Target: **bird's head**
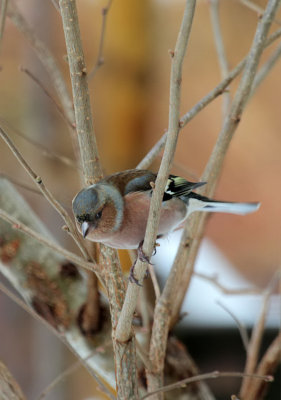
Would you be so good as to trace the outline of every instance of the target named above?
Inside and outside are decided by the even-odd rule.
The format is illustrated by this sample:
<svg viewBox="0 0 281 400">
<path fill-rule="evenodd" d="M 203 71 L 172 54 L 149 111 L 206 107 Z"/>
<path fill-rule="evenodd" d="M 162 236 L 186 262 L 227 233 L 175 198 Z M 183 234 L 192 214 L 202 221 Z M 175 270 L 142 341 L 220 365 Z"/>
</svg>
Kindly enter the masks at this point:
<svg viewBox="0 0 281 400">
<path fill-rule="evenodd" d="M 100 234 L 109 234 L 118 230 L 122 222 L 123 216 L 123 200 L 121 195 L 118 190 L 111 185 L 105 184 L 97 184 L 81 190 L 74 198 L 72 204 L 73 211 L 78 229 L 82 233 L 83 237 L 91 239 L 91 233 Z"/>
</svg>

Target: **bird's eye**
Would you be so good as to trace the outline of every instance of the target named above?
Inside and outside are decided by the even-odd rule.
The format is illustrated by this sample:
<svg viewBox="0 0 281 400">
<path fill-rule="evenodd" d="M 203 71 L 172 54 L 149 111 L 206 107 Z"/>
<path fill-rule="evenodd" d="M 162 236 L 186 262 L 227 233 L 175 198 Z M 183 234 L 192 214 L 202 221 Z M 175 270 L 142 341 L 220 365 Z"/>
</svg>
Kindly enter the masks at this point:
<svg viewBox="0 0 281 400">
<path fill-rule="evenodd" d="M 95 219 L 100 219 L 102 215 L 102 211 L 100 211 L 95 215 Z"/>
</svg>

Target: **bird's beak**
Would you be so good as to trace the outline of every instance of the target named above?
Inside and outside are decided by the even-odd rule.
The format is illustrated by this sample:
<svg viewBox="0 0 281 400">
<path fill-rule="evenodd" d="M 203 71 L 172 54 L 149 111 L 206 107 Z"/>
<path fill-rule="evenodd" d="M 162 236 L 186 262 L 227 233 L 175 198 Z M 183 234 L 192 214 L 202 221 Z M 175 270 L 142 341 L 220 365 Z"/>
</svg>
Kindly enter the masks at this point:
<svg viewBox="0 0 281 400">
<path fill-rule="evenodd" d="M 90 227 L 88 222 L 84 221 L 81 226 L 81 227 L 83 238 L 86 238 L 87 234 L 88 234 L 89 230 Z"/>
</svg>

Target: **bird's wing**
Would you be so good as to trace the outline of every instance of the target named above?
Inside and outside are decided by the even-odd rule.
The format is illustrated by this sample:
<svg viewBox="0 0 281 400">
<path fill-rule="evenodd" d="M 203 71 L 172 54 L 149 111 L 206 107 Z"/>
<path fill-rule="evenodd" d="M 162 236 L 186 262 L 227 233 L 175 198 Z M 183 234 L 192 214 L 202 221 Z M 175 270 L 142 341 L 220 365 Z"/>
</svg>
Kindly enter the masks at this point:
<svg viewBox="0 0 281 400">
<path fill-rule="evenodd" d="M 157 176 L 157 174 L 147 170 L 135 170 L 128 170 L 116 173 L 103 179 L 109 183 L 110 183 L 119 188 L 120 191 L 124 196 L 130 193 L 142 191 L 142 192 L 151 191 Z M 163 201 L 169 200 L 173 197 L 178 197 L 188 195 L 192 190 L 205 184 L 205 182 L 197 182 L 199 183 L 190 182 L 183 178 L 173 175 L 169 175 L 163 198 Z"/>
<path fill-rule="evenodd" d="M 185 196 L 191 193 L 191 191 L 197 188 L 206 184 L 206 182 L 190 182 L 183 178 L 174 175 L 170 175 L 166 186 L 164 196 L 164 200 L 168 200 L 173 197 L 178 197 Z"/>
<path fill-rule="evenodd" d="M 156 174 L 150 171 L 146 170 L 139 170 L 133 169 L 135 170 L 128 170 L 117 173 L 107 177 L 104 179 L 108 182 L 119 188 L 121 194 L 125 196 L 129 193 L 143 191 L 150 191 L 152 188 L 151 182 L 153 184 L 156 179 Z"/>
</svg>

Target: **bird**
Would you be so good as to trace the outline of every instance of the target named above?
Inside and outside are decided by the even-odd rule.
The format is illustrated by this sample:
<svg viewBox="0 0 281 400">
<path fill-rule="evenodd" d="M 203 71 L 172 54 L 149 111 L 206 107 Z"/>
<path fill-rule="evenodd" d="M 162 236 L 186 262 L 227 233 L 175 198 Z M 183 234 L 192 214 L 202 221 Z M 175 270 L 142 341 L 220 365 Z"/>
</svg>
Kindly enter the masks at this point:
<svg viewBox="0 0 281 400">
<path fill-rule="evenodd" d="M 96 183 L 81 190 L 73 199 L 72 206 L 77 228 L 84 238 L 94 242 L 100 242 L 110 247 L 118 249 L 140 249 L 144 239 L 152 194 L 155 184 L 157 174 L 148 170 L 131 169 L 109 175 Z M 248 203 L 220 201 L 210 199 L 194 192 L 194 190 L 206 184 L 206 182 L 190 182 L 180 176 L 169 175 L 165 189 L 161 206 L 160 220 L 158 228 L 158 238 L 164 237 L 173 231 L 181 228 L 190 214 L 196 211 L 211 212 L 220 212 L 244 215 L 254 212 L 260 207 L 260 203 L 256 202 Z"/>
</svg>

